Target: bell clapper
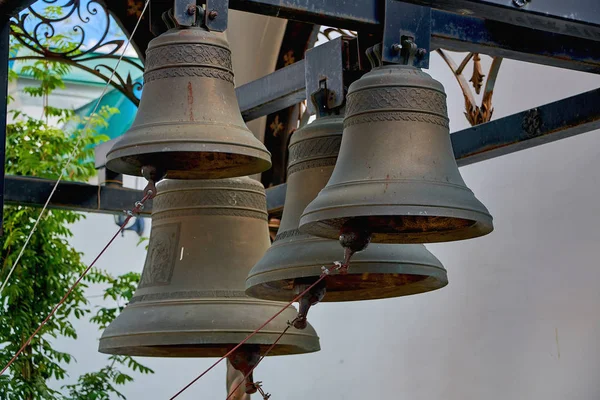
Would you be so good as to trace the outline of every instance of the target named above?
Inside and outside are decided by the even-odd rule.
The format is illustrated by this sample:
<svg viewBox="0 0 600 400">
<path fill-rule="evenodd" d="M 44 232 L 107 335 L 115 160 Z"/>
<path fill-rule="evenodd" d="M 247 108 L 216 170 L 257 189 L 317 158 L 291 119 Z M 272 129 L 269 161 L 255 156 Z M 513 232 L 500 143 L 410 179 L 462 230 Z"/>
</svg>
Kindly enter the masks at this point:
<svg viewBox="0 0 600 400">
<path fill-rule="evenodd" d="M 241 347 L 229 356 L 227 357 L 232 366 L 237 370 L 241 372 L 244 376 L 248 375 L 245 384 L 245 394 L 253 394 L 257 392 L 259 387 L 260 382 L 253 382 L 253 370 L 260 360 L 260 347 L 257 345 L 246 345 Z"/>
<path fill-rule="evenodd" d="M 153 166 L 143 166 L 141 169 L 142 176 L 149 182 L 143 190 L 145 197 L 146 195 L 149 200 L 155 197 L 157 193 L 156 184 L 165 177 L 165 172 L 161 169 L 157 168 Z"/>
<path fill-rule="evenodd" d="M 322 280 L 309 290 L 299 301 L 299 309 L 298 316 L 290 323 L 294 328 L 302 330 L 306 328 L 308 323 L 307 320 L 307 315 L 310 307 L 322 301 L 326 293 L 326 284 L 324 280 Z M 307 284 L 297 285 L 297 289 L 302 293 L 309 285 Z"/>
<path fill-rule="evenodd" d="M 344 261 L 338 270 L 340 274 L 347 274 L 351 257 L 357 252 L 365 250 L 368 246 L 372 237 L 371 233 L 359 222 L 355 222 L 352 219 L 344 224 L 340 230 L 339 242 L 344 249 Z"/>
</svg>

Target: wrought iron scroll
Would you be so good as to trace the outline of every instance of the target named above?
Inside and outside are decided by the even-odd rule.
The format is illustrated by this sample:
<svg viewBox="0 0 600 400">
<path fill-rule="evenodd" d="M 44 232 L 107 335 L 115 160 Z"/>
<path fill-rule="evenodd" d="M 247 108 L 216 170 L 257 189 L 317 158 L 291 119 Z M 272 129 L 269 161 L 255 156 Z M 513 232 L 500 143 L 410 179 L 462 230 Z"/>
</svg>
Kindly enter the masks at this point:
<svg viewBox="0 0 600 400">
<path fill-rule="evenodd" d="M 465 101 L 465 116 L 472 126 L 478 125 L 490 121 L 493 114 L 492 99 L 495 82 L 501 65 L 502 57 L 493 57 L 491 66 L 486 81 L 482 69 L 480 55 L 477 53 L 469 53 L 458 66 L 450 56 L 442 49 L 436 50 L 452 71 L 458 82 L 463 94 Z M 465 68 L 472 59 L 473 63 L 473 72 L 469 82 L 463 74 Z M 485 79 L 485 87 L 480 107 L 477 103 L 469 83 L 470 82 L 476 94 L 480 94 Z"/>
<path fill-rule="evenodd" d="M 138 94 L 142 86 L 140 82 L 134 82 L 129 72 L 126 76 L 106 64 L 107 60 L 118 60 L 121 53 L 125 48 L 125 39 L 116 39 L 108 37 L 111 31 L 111 15 L 104 3 L 99 0 L 91 0 L 87 2 L 79 0 L 65 0 L 61 3 L 57 0 L 43 0 L 32 6 L 12 19 L 10 23 L 11 35 L 21 45 L 30 50 L 31 54 L 17 55 L 10 60 L 44 60 L 54 62 L 61 62 L 83 70 L 107 82 L 122 93 L 137 106 L 139 102 Z M 95 44 L 86 46 L 86 28 L 93 26 L 97 28 L 101 24 L 101 33 Z M 122 62 L 127 63 L 143 72 L 143 66 L 140 61 L 124 57 Z M 70 28 L 67 42 L 63 38 L 67 39 L 63 33 L 67 27 L 63 23 Z M 41 13 L 39 3 L 47 7 Z M 129 4 L 136 4 L 135 0 L 129 0 Z M 113 80 L 109 79 L 114 71 Z M 90 63 L 94 66 L 85 65 Z"/>
</svg>

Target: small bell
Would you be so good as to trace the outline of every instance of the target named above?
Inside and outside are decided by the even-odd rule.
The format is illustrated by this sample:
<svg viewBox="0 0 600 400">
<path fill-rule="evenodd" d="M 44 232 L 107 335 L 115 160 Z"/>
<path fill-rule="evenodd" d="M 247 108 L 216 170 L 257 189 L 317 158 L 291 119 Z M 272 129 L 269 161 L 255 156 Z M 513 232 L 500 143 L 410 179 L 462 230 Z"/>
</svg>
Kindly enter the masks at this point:
<svg viewBox="0 0 600 400">
<path fill-rule="evenodd" d="M 211 179 L 250 175 L 267 170 L 271 165 L 270 154 L 265 147 L 246 126 L 242 118 L 234 89 L 234 78 L 230 50 L 224 33 L 211 32 L 199 26 L 189 27 L 174 27 L 150 42 L 147 52 L 144 77 L 144 86 L 139 108 L 134 122 L 129 131 L 118 140 L 107 155 L 107 166 L 110 170 L 129 175 L 141 175 L 141 168 L 147 165 L 162 169 L 168 179 Z"/>
<path fill-rule="evenodd" d="M 342 139 L 343 119 L 339 116 L 329 116 L 320 118 L 292 134 L 289 146 L 289 159 L 286 200 L 282 220 L 274 243 L 250 272 L 246 284 L 248 295 L 263 299 L 289 301 L 317 279 L 322 272 L 321 267 L 331 267 L 334 261 L 341 260 L 344 252 L 338 241 L 312 236 L 299 232 L 298 227 L 301 213 L 326 184 L 334 168 Z M 401 245 L 370 244 L 364 251 L 358 252 L 353 256 L 348 273 L 344 275 L 336 274 L 325 278 L 325 294 L 321 301 L 342 301 L 375 299 L 408 295 L 438 289 L 447 285 L 447 274 L 440 262 L 422 245 L 415 244 Z M 301 315 L 304 312 L 301 301 Z"/>
<path fill-rule="evenodd" d="M 427 74 L 411 66 L 388 65 L 375 68 L 349 86 L 340 155 L 330 180 L 314 201 L 307 206 L 300 220 L 300 231 L 336 240 L 344 228 L 363 229 L 369 232 L 373 243 L 419 243 L 452 241 L 478 237 L 493 231 L 492 218 L 487 209 L 475 197 L 463 181 L 454 158 L 449 132 L 445 93 L 442 85 Z"/>
<path fill-rule="evenodd" d="M 266 199 L 264 188 L 259 182 L 246 177 L 221 180 L 191 180 L 185 181 L 165 180 L 158 184 L 158 195 L 153 199 L 152 228 L 146 261 L 139 285 L 129 304 L 104 332 L 100 340 L 99 351 L 103 353 L 139 356 L 166 357 L 219 357 L 224 355 L 282 308 L 285 303 L 253 299 L 244 294 L 244 281 L 250 268 L 260 259 L 270 244 L 267 222 Z M 257 352 L 263 353 L 297 315 L 295 309 L 289 306 L 285 311 L 239 349 L 237 353 L 250 358 Z M 319 351 L 319 340 L 313 328 L 309 326 L 304 330 L 289 329 L 270 354 L 277 355 L 305 353 Z"/>
</svg>

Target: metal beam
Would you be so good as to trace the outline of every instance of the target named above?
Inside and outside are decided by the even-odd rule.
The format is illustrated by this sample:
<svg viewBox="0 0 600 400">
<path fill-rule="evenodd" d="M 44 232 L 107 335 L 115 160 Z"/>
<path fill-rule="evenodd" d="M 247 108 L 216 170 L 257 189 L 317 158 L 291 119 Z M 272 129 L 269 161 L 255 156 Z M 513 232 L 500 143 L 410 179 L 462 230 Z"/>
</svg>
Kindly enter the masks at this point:
<svg viewBox="0 0 600 400">
<path fill-rule="evenodd" d="M 272 113 L 296 104 L 305 99 L 305 68 L 304 59 L 278 70 L 264 77 L 241 86 L 236 89 L 236 93 L 242 115 L 245 121 L 249 121 Z"/>
<path fill-rule="evenodd" d="M 434 10 L 431 43 L 432 50 L 440 48 L 449 50 L 465 52 L 477 52 L 489 55 L 563 68 L 595 73 L 600 73 L 600 41 L 581 39 L 559 34 L 544 32 L 529 28 L 514 26 L 509 26 L 505 23 L 460 15 Z"/>
<path fill-rule="evenodd" d="M 459 167 L 483 161 L 584 133 L 600 128 L 600 88 L 590 91 L 473 127 L 450 134 L 455 156 Z M 286 184 L 281 184 L 267 189 L 267 200 L 269 213 L 277 215 L 282 212 L 285 199 Z"/>
<path fill-rule="evenodd" d="M 459 166 L 463 166 L 566 138 L 600 128 L 600 88 L 590 91 L 486 123 L 456 132 L 451 135 L 454 152 Z"/>
<path fill-rule="evenodd" d="M 243 11 L 315 24 L 365 31 L 375 31 L 380 29 L 381 16 L 383 16 L 384 2 L 377 0 L 362 0 L 358 1 L 334 0 L 229 0 L 230 8 Z"/>
<path fill-rule="evenodd" d="M 508 24 L 588 39 L 595 40 L 600 40 L 600 2 L 596 0 L 578 0 L 574 1 L 556 0 L 545 0 L 541 1 L 533 0 L 401 0 L 401 1 L 448 11 L 459 14 L 474 16 L 490 20 L 500 21 Z M 505 32 L 512 35 L 512 32 Z"/>
<path fill-rule="evenodd" d="M 588 72 L 600 73 L 600 39 L 591 28 L 600 24 L 600 2 L 596 0 L 579 0 L 575 2 L 560 0 L 532 1 L 522 8 L 516 8 L 511 0 L 402 0 L 410 3 L 430 5 L 439 9 L 458 10 L 456 4 L 462 4 L 461 13 L 465 13 L 472 8 L 484 6 L 480 16 L 490 19 L 474 18 L 475 14 L 469 16 L 433 9 L 431 49 L 442 48 L 459 51 L 475 51 L 490 55 Z M 358 30 L 365 32 L 383 32 L 385 0 L 364 0 L 352 2 L 341 0 L 230 0 L 230 8 L 305 22 Z M 8 0 L 0 3 L 0 13 L 13 14 L 32 4 L 33 0 Z M 560 30 L 558 24 L 541 23 L 540 19 L 560 19 L 560 11 L 566 10 L 574 16 L 565 17 L 564 23 L 580 19 L 585 28 L 580 33 L 570 22 Z M 173 0 L 152 0 L 153 19 L 160 20 L 161 11 L 173 6 Z M 508 11 L 516 12 L 516 17 L 504 22 L 492 21 L 512 14 Z M 573 38 L 573 35 L 589 39 Z M 550 15 L 540 15 L 547 11 Z M 580 10 L 587 10 L 587 15 Z M 143 49 L 144 41 L 140 38 Z M 595 6 L 596 13 L 591 12 Z"/>
<path fill-rule="evenodd" d="M 564 68 L 589 72 L 600 73 L 600 38 L 593 35 L 578 35 L 588 39 L 573 38 L 573 30 L 544 29 L 530 21 L 531 15 L 513 20 L 511 24 L 478 18 L 473 15 L 464 15 L 433 9 L 432 14 L 432 32 L 431 45 L 432 49 L 442 48 L 459 51 L 476 51 L 490 55 Z M 300 21 L 363 31 L 383 31 L 384 2 L 373 0 L 362 0 L 358 2 L 349 2 L 342 0 L 255 0 L 230 0 L 230 7 L 235 9 L 286 18 Z M 495 2 L 511 4 L 511 0 L 445 0 L 441 1 L 421 0 L 404 0 L 408 2 L 428 5 L 441 9 L 448 3 L 491 3 Z M 577 7 L 583 9 L 585 4 L 600 3 L 595 0 L 582 0 L 584 4 L 578 1 Z M 593 20 L 600 19 L 600 9 L 597 15 L 589 18 Z M 527 12 L 535 2 L 531 2 L 525 8 Z M 573 8 L 570 2 L 564 2 L 565 7 Z M 536 2 L 544 6 L 547 2 Z"/>
<path fill-rule="evenodd" d="M 99 186 L 75 182 L 61 181 L 49 204 L 49 208 L 68 209 L 78 211 L 112 214 L 122 214 L 124 210 L 131 210 L 135 203 L 143 197 L 142 191 L 113 186 Z M 49 196 L 55 183 L 53 180 L 21 176 L 9 176 L 5 177 L 5 200 L 6 204 L 36 207 L 41 207 Z M 152 202 L 148 201 L 141 215 L 149 215 L 152 208 Z"/>
</svg>

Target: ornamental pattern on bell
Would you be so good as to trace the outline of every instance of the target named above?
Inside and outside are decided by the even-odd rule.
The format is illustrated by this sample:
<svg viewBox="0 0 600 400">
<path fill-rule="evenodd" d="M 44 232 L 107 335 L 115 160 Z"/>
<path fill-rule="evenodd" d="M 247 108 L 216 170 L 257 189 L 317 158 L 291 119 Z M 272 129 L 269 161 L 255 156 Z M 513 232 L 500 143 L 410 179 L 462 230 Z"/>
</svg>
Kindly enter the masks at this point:
<svg viewBox="0 0 600 400">
<path fill-rule="evenodd" d="M 379 88 L 362 90 L 348 94 L 346 113 L 346 118 L 358 113 L 365 112 L 399 110 L 428 112 L 446 117 L 447 113 L 446 98 L 445 94 L 434 90 L 422 88 L 398 87 L 399 88 Z"/>
<path fill-rule="evenodd" d="M 148 49 L 147 55 L 146 70 L 150 70 L 156 67 L 171 66 L 168 64 L 190 64 L 219 67 L 232 72 L 232 67 L 231 54 L 230 50 L 217 46 L 202 44 L 184 44 L 174 45 L 169 45 Z"/>
<path fill-rule="evenodd" d="M 140 281 L 139 288 L 170 284 L 173 272 L 179 240 L 180 228 L 180 223 L 171 223 L 152 227 L 152 233 L 148 248 L 148 252 L 142 275 Z"/>
</svg>

